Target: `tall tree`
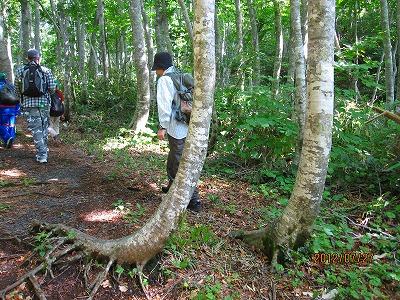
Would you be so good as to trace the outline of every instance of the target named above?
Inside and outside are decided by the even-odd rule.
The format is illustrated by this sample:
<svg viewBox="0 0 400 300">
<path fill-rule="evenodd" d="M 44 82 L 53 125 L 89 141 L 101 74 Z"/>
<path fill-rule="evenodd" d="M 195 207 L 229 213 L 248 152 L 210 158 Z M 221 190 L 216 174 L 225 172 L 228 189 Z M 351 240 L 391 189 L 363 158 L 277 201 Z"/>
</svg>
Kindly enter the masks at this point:
<svg viewBox="0 0 400 300">
<path fill-rule="evenodd" d="M 258 33 L 257 14 L 253 1 L 254 0 L 247 0 L 247 4 L 249 12 L 250 21 L 252 37 L 253 48 L 255 60 L 254 61 L 254 70 L 253 81 L 255 85 L 259 85 L 260 81 L 261 63 L 260 55 L 259 38 Z"/>
<path fill-rule="evenodd" d="M 172 43 L 169 34 L 169 30 L 168 17 L 167 6 L 165 0 L 156 0 L 155 10 L 156 12 L 156 18 L 155 22 L 157 51 L 159 52 L 164 51 L 168 51 L 173 56 L 172 49 Z"/>
<path fill-rule="evenodd" d="M 236 57 L 240 59 L 239 60 L 237 70 L 237 74 L 239 78 L 239 81 L 241 89 L 244 90 L 244 75 L 243 66 L 244 62 L 243 47 L 244 47 L 243 40 L 243 18 L 242 14 L 241 1 L 239 0 L 235 0 L 236 22 L 236 34 L 237 38 L 236 51 Z"/>
<path fill-rule="evenodd" d="M 30 0 L 20 0 L 21 2 L 21 43 L 22 59 L 24 60 L 28 49 L 31 48 L 31 30 L 32 24 L 31 11 L 31 7 L 29 1 Z"/>
<path fill-rule="evenodd" d="M 307 117 L 304 132 L 304 142 L 295 184 L 288 204 L 279 220 L 268 228 L 250 233 L 240 233 L 239 236 L 251 241 L 262 239 L 264 249 L 273 262 L 277 263 L 279 251 L 288 248 L 296 248 L 304 244 L 309 237 L 314 222 L 318 214 L 324 188 L 332 139 L 334 84 L 334 54 L 335 0 L 309 0 L 309 47 L 307 77 L 307 94 L 308 98 Z"/>
<path fill-rule="evenodd" d="M 397 15 L 396 13 L 397 19 L 396 21 L 397 25 L 397 44 L 398 48 L 397 55 L 397 61 L 398 65 L 397 70 L 397 79 L 396 92 L 397 90 L 396 98 L 399 102 L 400 100 L 400 0 L 397 0 Z"/>
<path fill-rule="evenodd" d="M 188 32 L 188 34 L 191 40 L 193 40 L 193 32 L 192 23 L 190 19 L 188 11 L 185 4 L 184 0 L 178 0 L 185 22 L 186 28 Z"/>
<path fill-rule="evenodd" d="M 34 8 L 35 21 L 34 28 L 34 46 L 39 52 L 41 47 L 40 26 L 40 14 L 39 5 L 35 3 Z"/>
<path fill-rule="evenodd" d="M 83 103 L 87 103 L 88 91 L 88 78 L 86 70 L 85 71 L 86 51 L 85 43 L 86 37 L 86 27 L 84 21 L 82 21 L 82 17 L 78 17 L 77 19 L 76 26 L 76 30 L 77 38 L 76 36 L 78 55 L 78 67 L 79 77 L 82 78 L 82 85 L 80 98 Z"/>
<path fill-rule="evenodd" d="M 384 42 L 385 64 L 385 77 L 386 95 L 386 99 L 387 103 L 394 103 L 394 79 L 392 50 L 390 32 L 390 28 L 388 8 L 388 4 L 387 0 L 381 0 L 381 17 L 382 29 L 384 33 Z"/>
<path fill-rule="evenodd" d="M 274 0 L 275 24 L 275 40 L 276 44 L 275 55 L 275 60 L 273 74 L 273 79 L 272 92 L 274 99 L 279 93 L 280 77 L 282 64 L 283 50 L 283 39 L 282 16 L 282 5 L 281 0 Z"/>
<path fill-rule="evenodd" d="M 96 18 L 98 26 L 99 26 L 100 38 L 100 49 L 101 53 L 102 63 L 103 74 L 104 78 L 108 78 L 109 76 L 109 62 L 107 46 L 106 30 L 105 23 L 104 8 L 105 10 L 104 0 L 97 0 L 97 14 Z"/>
<path fill-rule="evenodd" d="M 302 145 L 303 136 L 305 120 L 306 108 L 306 94 L 305 65 L 304 48 L 302 36 L 301 24 L 301 12 L 300 10 L 301 4 L 300 0 L 290 0 L 291 25 L 292 39 L 292 44 L 291 48 L 293 49 L 295 78 L 295 106 L 296 114 L 300 130 L 297 146 L 297 157 L 299 157 Z"/>
<path fill-rule="evenodd" d="M 0 72 L 5 72 L 7 75 L 7 79 L 12 82 L 14 81 L 14 76 L 12 63 L 11 48 L 11 41 L 6 24 L 7 16 L 6 6 L 3 1 L 0 5 Z"/>
<path fill-rule="evenodd" d="M 130 125 L 135 133 L 142 131 L 145 127 L 147 123 L 149 115 L 150 103 L 149 74 L 148 61 L 145 44 L 144 29 L 142 19 L 142 15 L 141 0 L 131 0 L 131 10 L 130 8 L 133 39 L 134 45 L 134 61 L 136 70 L 137 86 L 137 101 L 134 116 Z"/>
</svg>

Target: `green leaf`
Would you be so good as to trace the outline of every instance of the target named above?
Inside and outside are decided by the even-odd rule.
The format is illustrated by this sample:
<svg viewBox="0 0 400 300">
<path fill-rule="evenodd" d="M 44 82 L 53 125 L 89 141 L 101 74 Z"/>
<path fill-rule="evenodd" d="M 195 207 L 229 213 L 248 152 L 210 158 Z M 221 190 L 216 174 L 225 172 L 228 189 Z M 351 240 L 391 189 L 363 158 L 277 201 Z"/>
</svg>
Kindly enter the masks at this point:
<svg viewBox="0 0 400 300">
<path fill-rule="evenodd" d="M 115 268 L 115 272 L 119 275 L 123 274 L 125 270 L 121 265 L 117 265 L 116 270 Z"/>
</svg>

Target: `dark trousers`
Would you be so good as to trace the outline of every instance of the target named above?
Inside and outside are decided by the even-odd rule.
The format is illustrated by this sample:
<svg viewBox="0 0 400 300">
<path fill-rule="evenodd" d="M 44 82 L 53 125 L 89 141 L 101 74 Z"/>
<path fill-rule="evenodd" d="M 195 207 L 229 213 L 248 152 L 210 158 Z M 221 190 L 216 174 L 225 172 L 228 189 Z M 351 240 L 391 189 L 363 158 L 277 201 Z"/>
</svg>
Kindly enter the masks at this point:
<svg viewBox="0 0 400 300">
<path fill-rule="evenodd" d="M 169 186 L 171 185 L 176 175 L 178 170 L 179 164 L 183 151 L 185 142 L 185 138 L 183 139 L 176 139 L 169 135 L 168 136 L 169 148 L 169 152 L 167 160 L 167 173 L 169 181 Z M 199 199 L 198 188 L 196 187 L 193 193 L 190 201 L 195 202 L 199 201 Z"/>
</svg>

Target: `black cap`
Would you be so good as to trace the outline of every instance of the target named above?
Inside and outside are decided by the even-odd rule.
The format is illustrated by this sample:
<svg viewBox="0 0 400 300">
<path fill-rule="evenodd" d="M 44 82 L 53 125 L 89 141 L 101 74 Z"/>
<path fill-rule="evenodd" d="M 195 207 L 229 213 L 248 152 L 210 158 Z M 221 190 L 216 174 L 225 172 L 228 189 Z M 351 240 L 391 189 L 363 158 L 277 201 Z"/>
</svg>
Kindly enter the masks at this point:
<svg viewBox="0 0 400 300">
<path fill-rule="evenodd" d="M 27 51 L 27 55 L 28 59 L 30 59 L 39 58 L 40 56 L 40 54 L 38 50 L 34 49 L 30 49 Z"/>
<path fill-rule="evenodd" d="M 154 63 L 152 69 L 153 71 L 159 69 L 167 70 L 167 69 L 173 65 L 171 55 L 167 52 L 158 52 L 160 53 L 156 53 L 154 57 Z"/>
</svg>

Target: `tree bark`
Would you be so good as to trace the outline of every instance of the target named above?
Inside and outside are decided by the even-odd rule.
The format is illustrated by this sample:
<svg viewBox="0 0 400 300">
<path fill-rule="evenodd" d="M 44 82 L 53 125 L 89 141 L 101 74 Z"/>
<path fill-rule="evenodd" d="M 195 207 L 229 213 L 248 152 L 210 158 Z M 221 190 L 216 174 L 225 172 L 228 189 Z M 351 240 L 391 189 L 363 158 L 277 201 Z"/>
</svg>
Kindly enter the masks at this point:
<svg viewBox="0 0 400 300">
<path fill-rule="evenodd" d="M 85 70 L 85 63 L 86 51 L 85 47 L 86 33 L 86 28 L 84 22 L 82 22 L 81 18 L 78 18 L 77 22 L 76 23 L 77 43 L 78 55 L 79 58 L 78 63 L 78 68 L 79 76 L 82 80 L 81 92 L 80 99 L 83 103 L 87 103 L 88 91 L 88 78 L 87 74 Z"/>
<path fill-rule="evenodd" d="M 254 61 L 254 69 L 253 82 L 255 85 L 259 85 L 260 83 L 261 64 L 260 55 L 259 38 L 258 34 L 257 13 L 254 5 L 253 0 L 247 0 L 247 2 L 249 13 L 251 29 L 254 55 L 255 60 Z"/>
<path fill-rule="evenodd" d="M 302 37 L 304 46 L 304 50 L 305 60 L 307 60 L 308 46 L 307 48 L 308 40 L 308 0 L 301 0 L 301 16 L 302 26 L 301 24 Z"/>
<path fill-rule="evenodd" d="M 105 26 L 104 5 L 104 0 L 98 0 L 97 3 L 97 18 L 96 16 L 98 27 L 99 25 L 100 41 L 100 48 L 102 60 L 103 77 L 108 79 L 109 75 L 109 63 L 107 47 L 106 31 Z"/>
<path fill-rule="evenodd" d="M 192 42 L 193 40 L 193 32 L 192 23 L 190 19 L 188 11 L 184 2 L 184 0 L 178 0 L 180 7 L 181 8 L 185 23 L 188 34 L 191 40 Z"/>
<path fill-rule="evenodd" d="M 388 4 L 387 0 L 381 0 L 381 17 L 382 29 L 384 33 L 384 41 L 385 63 L 385 75 L 386 97 L 386 103 L 394 103 L 394 86 L 393 65 L 392 50 L 390 32 L 390 27 L 388 11 Z"/>
<path fill-rule="evenodd" d="M 155 72 L 150 71 L 152 67 L 154 59 L 154 48 L 152 35 L 149 26 L 150 23 L 146 12 L 145 9 L 143 0 L 141 0 L 141 10 L 144 30 L 146 46 L 147 50 L 148 62 L 149 77 L 150 95 L 150 103 L 156 103 L 156 87 L 155 89 L 156 76 Z"/>
<path fill-rule="evenodd" d="M 255 244 L 262 239 L 262 246 L 273 264 L 279 262 L 278 257 L 284 254 L 286 248 L 295 249 L 303 245 L 309 237 L 315 220 L 318 214 L 326 177 L 332 139 L 334 95 L 334 41 L 335 15 L 335 0 L 322 1 L 316 0 L 309 0 L 309 48 L 307 76 L 307 94 L 308 98 L 307 115 L 304 133 L 304 142 L 295 184 L 288 205 L 284 210 L 282 216 L 275 224 L 271 224 L 268 228 L 247 233 L 240 232 L 236 237 L 240 237 Z"/>
<path fill-rule="evenodd" d="M 41 46 L 40 29 L 40 13 L 39 6 L 37 5 L 35 5 L 34 10 L 35 14 L 35 18 L 34 35 L 34 45 L 36 50 L 40 51 Z"/>
<path fill-rule="evenodd" d="M 306 81 L 305 74 L 306 76 L 305 65 L 304 48 L 302 36 L 301 25 L 300 0 L 290 0 L 291 28 L 293 40 L 293 44 L 292 44 L 295 67 L 295 109 L 298 123 L 300 131 L 299 133 L 296 152 L 296 157 L 300 157 L 301 150 L 303 141 L 303 137 L 305 121 L 307 99 L 306 88 Z M 299 161 L 296 158 L 295 161 Z"/>
<path fill-rule="evenodd" d="M 397 0 L 397 43 L 398 47 L 397 56 L 397 83 L 396 88 L 397 92 L 396 97 L 397 101 L 400 101 L 400 0 Z"/>
<path fill-rule="evenodd" d="M 150 103 L 149 75 L 148 60 L 146 52 L 144 32 L 142 18 L 141 0 L 131 0 L 131 20 L 134 48 L 134 59 L 136 71 L 137 85 L 137 102 L 134 116 L 130 125 L 134 132 L 137 133 L 141 132 L 145 127 L 147 123 L 149 115 Z"/>
<path fill-rule="evenodd" d="M 14 80 L 14 76 L 12 63 L 11 46 L 11 41 L 6 24 L 7 16 L 6 5 L 2 2 L 0 5 L 0 70 L 6 73 L 8 81 L 13 82 Z"/>
<path fill-rule="evenodd" d="M 168 16 L 167 11 L 167 6 L 164 0 L 156 0 L 155 11 L 156 9 L 156 37 L 157 51 L 159 52 L 166 51 L 173 55 L 172 49 L 172 45 L 169 34 Z"/>
<path fill-rule="evenodd" d="M 275 100 L 279 93 L 280 78 L 282 62 L 283 50 L 283 36 L 282 21 L 281 4 L 281 0 L 274 0 L 275 23 L 275 37 L 276 45 L 275 56 L 275 60 L 273 74 L 272 94 Z"/>
<path fill-rule="evenodd" d="M 22 60 L 24 61 L 26 58 L 26 53 L 31 47 L 31 26 L 32 22 L 31 17 L 31 9 L 30 4 L 28 0 L 21 0 L 21 42 Z"/>
<path fill-rule="evenodd" d="M 194 75 L 196 85 L 194 95 L 193 111 L 183 154 L 175 180 L 168 193 L 163 196 L 163 200 L 155 213 L 142 228 L 130 235 L 119 239 L 111 240 L 98 239 L 76 230 L 63 225 L 56 225 L 52 227 L 63 231 L 75 234 L 75 238 L 86 249 L 99 255 L 108 257 L 121 263 L 137 263 L 140 267 L 162 250 L 169 235 L 175 229 L 181 214 L 186 208 L 199 178 L 206 156 L 211 115 L 214 97 L 215 79 L 215 51 L 214 20 L 214 0 L 195 0 L 194 21 Z M 139 0 L 132 0 L 135 4 L 136 12 L 140 13 L 140 5 Z"/>
<path fill-rule="evenodd" d="M 236 55 L 239 59 L 237 70 L 237 74 L 239 79 L 240 85 L 241 90 L 244 90 L 244 73 L 243 68 L 244 66 L 243 48 L 243 18 L 242 13 L 241 4 L 240 0 L 235 0 L 236 22 L 236 34 L 237 38 Z"/>
</svg>

